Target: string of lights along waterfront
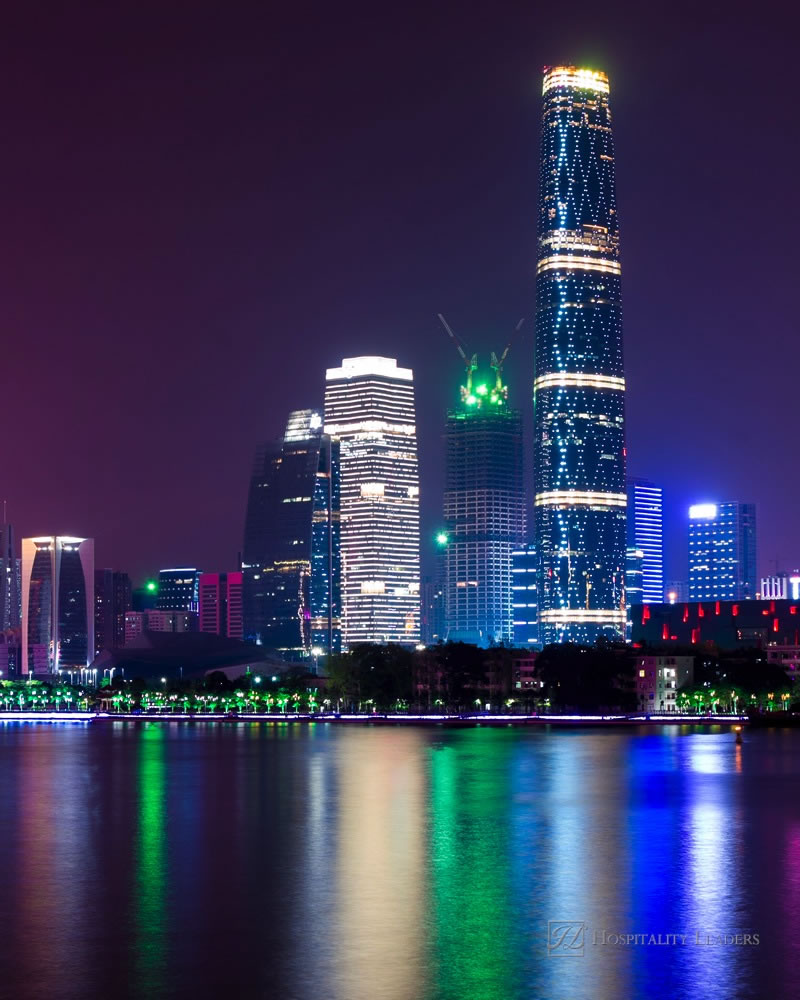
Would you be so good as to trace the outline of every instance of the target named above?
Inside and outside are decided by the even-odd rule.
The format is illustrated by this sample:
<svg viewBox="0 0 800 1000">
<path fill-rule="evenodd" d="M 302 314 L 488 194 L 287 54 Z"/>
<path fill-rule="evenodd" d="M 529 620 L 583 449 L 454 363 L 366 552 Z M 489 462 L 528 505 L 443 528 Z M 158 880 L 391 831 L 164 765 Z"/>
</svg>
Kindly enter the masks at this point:
<svg viewBox="0 0 800 1000">
<path fill-rule="evenodd" d="M 342 640 L 345 647 L 364 642 L 396 642 L 413 646 L 420 642 L 420 537 L 419 482 L 413 377 L 411 369 L 398 367 L 396 360 L 382 357 L 345 358 L 340 367 L 326 370 L 325 432 L 341 442 L 341 547 L 343 578 L 342 598 L 343 606 Z"/>
<path fill-rule="evenodd" d="M 601 636 L 621 637 L 625 623 L 626 498 L 620 256 L 608 77 L 602 72 L 570 66 L 546 67 L 543 82 L 543 113 L 537 267 L 537 322 L 534 367 L 534 442 L 536 544 L 543 564 L 540 600 L 540 638 L 543 643 L 569 641 L 592 642 Z"/>
</svg>

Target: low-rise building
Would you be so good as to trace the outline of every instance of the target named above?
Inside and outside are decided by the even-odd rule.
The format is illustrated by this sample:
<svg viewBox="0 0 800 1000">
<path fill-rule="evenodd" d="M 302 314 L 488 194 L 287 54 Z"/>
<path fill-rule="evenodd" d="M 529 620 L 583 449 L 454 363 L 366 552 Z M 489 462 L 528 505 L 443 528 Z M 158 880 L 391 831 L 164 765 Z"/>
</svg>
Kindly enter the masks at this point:
<svg viewBox="0 0 800 1000">
<path fill-rule="evenodd" d="M 795 678 L 800 675 L 800 645 L 796 644 L 782 645 L 777 644 L 773 645 L 768 645 L 765 650 L 768 662 L 783 669 L 787 675 L 793 682 Z"/>
<path fill-rule="evenodd" d="M 677 711 L 677 692 L 682 686 L 693 682 L 694 672 L 694 657 L 663 654 L 637 656 L 636 664 L 636 688 L 640 711 L 657 713 Z"/>
<path fill-rule="evenodd" d="M 536 660 L 538 655 L 536 651 L 515 652 L 512 663 L 513 675 L 513 691 L 518 692 L 532 691 L 539 688 L 539 682 L 536 677 Z"/>
<path fill-rule="evenodd" d="M 125 614 L 125 646 L 129 644 L 144 632 L 162 632 L 181 633 L 198 631 L 198 613 L 178 610 L 166 610 L 152 609 L 147 611 L 130 611 Z"/>
<path fill-rule="evenodd" d="M 640 604 L 632 606 L 632 637 L 634 644 L 688 646 L 712 646 L 722 650 L 742 648 L 766 649 L 773 643 L 778 646 L 800 646 L 800 603 L 787 600 L 765 600 L 721 601 L 709 600 L 676 603 Z"/>
</svg>

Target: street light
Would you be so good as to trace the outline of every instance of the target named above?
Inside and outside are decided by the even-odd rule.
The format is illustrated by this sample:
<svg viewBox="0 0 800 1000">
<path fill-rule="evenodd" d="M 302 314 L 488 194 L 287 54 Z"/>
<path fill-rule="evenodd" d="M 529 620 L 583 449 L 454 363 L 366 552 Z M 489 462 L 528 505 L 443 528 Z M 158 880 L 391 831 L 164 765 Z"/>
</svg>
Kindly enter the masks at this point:
<svg viewBox="0 0 800 1000">
<path fill-rule="evenodd" d="M 318 657 L 323 654 L 323 650 L 320 646 L 315 646 L 311 648 L 311 653 L 313 657 L 314 661 L 314 674 L 318 674 Z"/>
</svg>

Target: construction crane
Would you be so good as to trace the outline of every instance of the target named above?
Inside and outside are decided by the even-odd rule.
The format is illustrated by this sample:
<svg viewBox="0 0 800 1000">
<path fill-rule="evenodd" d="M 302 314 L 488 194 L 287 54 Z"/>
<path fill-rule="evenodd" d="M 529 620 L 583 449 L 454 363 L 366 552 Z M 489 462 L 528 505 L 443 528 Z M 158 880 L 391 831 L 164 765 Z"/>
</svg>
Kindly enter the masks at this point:
<svg viewBox="0 0 800 1000">
<path fill-rule="evenodd" d="M 499 359 L 494 351 L 491 354 L 490 365 L 495 370 L 496 378 L 495 391 L 499 393 L 503 392 L 502 377 L 502 369 L 509 350 L 517 334 L 525 322 L 524 317 L 519 320 L 509 341 Z"/>
<path fill-rule="evenodd" d="M 473 373 L 477 368 L 477 354 L 468 357 L 460 342 L 441 313 L 438 313 L 438 317 L 441 323 L 456 347 L 465 365 L 466 373 L 466 378 L 465 395 L 468 397 L 472 395 L 472 381 Z"/>
</svg>

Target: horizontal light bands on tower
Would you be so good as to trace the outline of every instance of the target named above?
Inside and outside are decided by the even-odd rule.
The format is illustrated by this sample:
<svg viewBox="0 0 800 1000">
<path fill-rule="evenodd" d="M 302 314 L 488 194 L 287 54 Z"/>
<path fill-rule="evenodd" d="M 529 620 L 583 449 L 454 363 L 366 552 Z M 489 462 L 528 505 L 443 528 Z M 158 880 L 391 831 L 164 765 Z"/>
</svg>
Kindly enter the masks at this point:
<svg viewBox="0 0 800 1000">
<path fill-rule="evenodd" d="M 625 610 L 579 609 L 563 608 L 559 609 L 543 609 L 539 611 L 539 621 L 555 624 L 560 623 L 568 623 L 615 624 L 624 626 L 626 617 Z"/>
<path fill-rule="evenodd" d="M 362 420 L 351 423 L 338 423 L 330 422 L 325 425 L 325 433 L 330 435 L 339 437 L 350 434 L 369 433 L 385 433 L 410 436 L 415 435 L 415 424 L 390 423 L 383 420 Z"/>
<path fill-rule="evenodd" d="M 553 67 L 544 77 L 542 94 L 547 94 L 551 89 L 562 87 L 593 90 L 600 93 L 609 94 L 609 85 L 607 75 L 603 72 L 573 67 Z"/>
<path fill-rule="evenodd" d="M 552 270 L 578 270 L 593 271 L 621 276 L 621 266 L 619 262 L 586 257 L 576 257 L 570 254 L 560 254 L 546 257 L 537 262 L 537 274 Z"/>
<path fill-rule="evenodd" d="M 555 490 L 536 494 L 535 501 L 535 506 L 589 506 L 626 507 L 627 503 L 627 497 L 625 493 L 615 493 L 569 490 Z"/>
<path fill-rule="evenodd" d="M 625 391 L 625 379 L 622 377 L 588 373 L 575 373 L 559 372 L 544 375 L 537 377 L 534 382 L 534 392 L 541 389 L 556 387 L 585 387 Z"/>
</svg>

